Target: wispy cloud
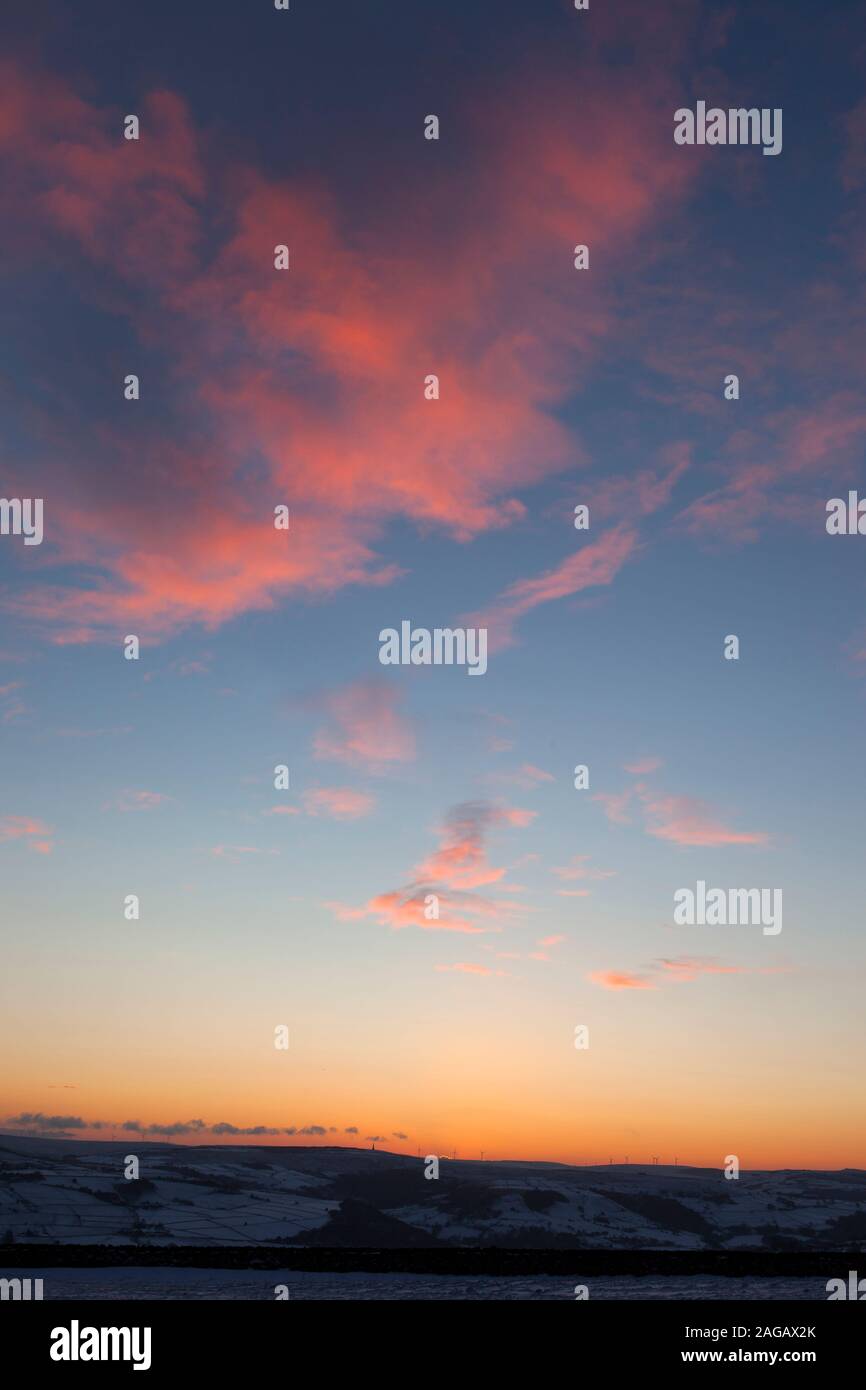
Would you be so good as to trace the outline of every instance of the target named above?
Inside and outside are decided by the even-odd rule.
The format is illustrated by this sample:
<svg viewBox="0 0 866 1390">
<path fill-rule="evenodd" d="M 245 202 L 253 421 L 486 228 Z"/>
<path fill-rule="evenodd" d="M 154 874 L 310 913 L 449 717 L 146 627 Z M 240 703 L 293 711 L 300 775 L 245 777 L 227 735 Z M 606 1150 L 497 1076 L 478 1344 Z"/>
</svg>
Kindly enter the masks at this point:
<svg viewBox="0 0 866 1390">
<path fill-rule="evenodd" d="M 766 832 L 758 831 L 738 831 L 728 826 L 705 804 L 690 797 L 678 796 L 645 796 L 644 801 L 647 834 L 683 846 L 717 847 L 724 845 L 766 845 L 769 838 Z"/>
<path fill-rule="evenodd" d="M 26 705 L 16 692 L 22 688 L 22 682 L 16 681 L 0 685 L 0 722 L 5 724 L 10 723 L 23 716 L 28 712 Z"/>
<path fill-rule="evenodd" d="M 588 977 L 591 981 L 608 990 L 651 990 L 657 987 L 644 976 L 625 971 L 609 970 L 590 972 Z"/>
<path fill-rule="evenodd" d="M 523 763 L 517 770 L 490 773 L 490 781 L 492 782 L 514 786 L 529 790 L 533 789 L 542 784 L 556 781 L 554 775 L 530 763 Z"/>
<path fill-rule="evenodd" d="M 484 976 L 504 976 L 507 972 L 492 969 L 475 963 L 461 962 L 450 964 L 441 964 L 434 966 L 437 972 L 453 972 Z"/>
<path fill-rule="evenodd" d="M 624 770 L 632 774 L 639 775 L 647 775 L 659 769 L 663 764 L 662 758 L 650 756 L 639 759 L 634 762 L 630 763 L 624 765 Z"/>
<path fill-rule="evenodd" d="M 601 792 L 593 794 L 592 799 L 601 804 L 608 819 L 614 824 L 630 824 L 630 817 L 628 813 L 628 808 L 633 795 L 632 789 L 627 789 L 618 793 L 609 793 Z"/>
<path fill-rule="evenodd" d="M 167 803 L 172 799 L 165 794 L 146 790 L 125 789 L 114 802 L 109 804 L 111 809 L 125 813 L 146 811 L 153 810 Z"/>
<path fill-rule="evenodd" d="M 700 800 L 688 796 L 670 795 L 655 791 L 642 782 L 617 793 L 595 793 L 593 799 L 601 804 L 608 819 L 615 824 L 629 824 L 631 808 L 642 814 L 645 832 L 651 836 L 683 846 L 719 847 L 725 845 L 767 845 L 770 837 L 765 831 L 741 831 L 728 826 L 717 813 Z"/>
<path fill-rule="evenodd" d="M 460 932 L 477 935 L 501 930 L 501 922 L 520 910 L 511 903 L 485 897 L 474 890 L 498 885 L 503 892 L 516 886 L 502 883 L 508 868 L 490 863 L 486 840 L 495 829 L 528 827 L 538 813 L 500 803 L 468 802 L 451 809 L 440 828 L 438 848 L 412 870 L 408 885 L 378 894 L 358 908 L 339 903 L 327 903 L 340 921 L 360 920 L 368 917 L 396 929 L 414 926 L 424 930 Z"/>
<path fill-rule="evenodd" d="M 359 908 L 354 908 L 338 903 L 327 903 L 338 920 L 347 921 L 370 918 L 397 931 L 412 926 L 423 930 L 446 931 L 477 935 L 500 931 L 501 927 L 490 919 L 489 905 L 473 895 L 447 893 L 437 894 L 437 915 L 433 915 L 428 899 L 431 890 L 425 889 L 400 889 L 376 895 Z"/>
<path fill-rule="evenodd" d="M 303 797 L 304 806 L 307 814 L 314 817 L 323 816 L 337 820 L 355 820 L 370 814 L 375 805 L 375 798 L 370 794 L 347 787 L 314 787 L 304 792 Z"/>
<path fill-rule="evenodd" d="M 723 965 L 710 958 L 694 957 L 681 957 L 677 958 L 660 958 L 657 963 L 659 969 L 671 975 L 675 981 L 690 982 L 702 975 L 721 974 L 740 974 L 747 973 L 744 967 Z"/>
<path fill-rule="evenodd" d="M 487 858 L 485 840 L 490 831 L 499 825 L 525 827 L 538 815 L 534 811 L 482 802 L 462 803 L 450 812 L 442 828 L 440 847 L 416 868 L 414 875 L 416 881 L 438 882 L 457 889 L 471 890 L 500 881 L 508 871 L 490 864 Z"/>
<path fill-rule="evenodd" d="M 553 868 L 553 872 L 562 880 L 601 880 L 615 876 L 615 871 L 595 868 L 591 866 L 587 855 L 573 855 L 567 865 Z"/>
<path fill-rule="evenodd" d="M 44 855 L 51 854 L 53 847 L 53 830 L 40 820 L 24 816 L 8 815 L 0 819 L 0 841 L 14 841 L 23 840 L 29 849 Z"/>
<path fill-rule="evenodd" d="M 626 562 L 635 552 L 638 544 L 636 533 L 623 524 L 602 535 L 599 539 L 577 549 L 554 568 L 534 577 L 515 581 L 481 613 L 471 615 L 470 622 L 488 627 L 490 644 L 501 648 L 514 642 L 514 629 L 518 620 L 537 606 L 582 592 L 586 589 L 610 584 Z"/>
<path fill-rule="evenodd" d="M 276 848 L 265 849 L 255 846 L 226 844 L 221 844 L 211 848 L 210 853 L 213 857 L 223 859 L 233 863 L 238 863 L 245 857 L 260 855 L 277 855 L 281 852 Z"/>
<path fill-rule="evenodd" d="M 641 972 L 610 970 L 592 972 L 588 977 L 594 983 L 604 988 L 613 990 L 632 989 L 655 989 L 665 983 L 690 983 L 702 976 L 713 975 L 731 975 L 748 973 L 744 967 L 724 965 L 711 958 L 682 956 L 675 958 L 659 958 L 651 963 Z"/>
<path fill-rule="evenodd" d="M 320 697 L 317 702 L 328 714 L 330 723 L 314 734 L 313 747 L 315 758 L 341 761 L 362 766 L 373 772 L 379 772 L 391 765 L 412 760 L 415 755 L 415 741 L 411 725 L 399 708 L 402 697 L 397 687 L 378 680 L 358 682 Z"/>
</svg>

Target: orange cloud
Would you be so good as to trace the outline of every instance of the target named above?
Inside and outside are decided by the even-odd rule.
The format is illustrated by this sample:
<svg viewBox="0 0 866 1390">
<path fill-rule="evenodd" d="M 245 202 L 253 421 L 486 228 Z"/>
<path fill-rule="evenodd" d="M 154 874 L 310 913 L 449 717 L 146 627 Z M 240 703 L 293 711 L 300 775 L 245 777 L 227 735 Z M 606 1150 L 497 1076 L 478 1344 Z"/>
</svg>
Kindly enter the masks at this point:
<svg viewBox="0 0 866 1390">
<path fill-rule="evenodd" d="M 747 973 L 743 967 L 722 965 L 710 958 L 696 957 L 681 957 L 677 958 L 660 958 L 646 968 L 661 981 L 669 980 L 674 983 L 692 982 L 702 975 Z M 655 989 L 659 987 L 646 974 L 611 970 L 593 972 L 588 978 L 603 987 L 610 989 Z"/>
<path fill-rule="evenodd" d="M 588 979 L 604 988 L 612 990 L 623 990 L 632 989 L 647 990 L 656 989 L 655 985 L 642 976 L 624 971 L 607 970 L 603 971 L 590 972 Z"/>
<path fill-rule="evenodd" d="M 662 958 L 658 961 L 658 965 L 661 970 L 670 973 L 677 982 L 688 982 L 692 981 L 702 974 L 734 974 L 746 973 L 743 967 L 721 965 L 708 958 L 692 957 L 681 957 L 672 959 Z"/>
<path fill-rule="evenodd" d="M 503 976 L 506 972 L 491 969 L 478 964 L 462 962 L 458 962 L 450 965 L 436 965 L 435 969 L 440 972 L 457 972 L 485 976 L 490 976 L 494 975 Z"/>
</svg>

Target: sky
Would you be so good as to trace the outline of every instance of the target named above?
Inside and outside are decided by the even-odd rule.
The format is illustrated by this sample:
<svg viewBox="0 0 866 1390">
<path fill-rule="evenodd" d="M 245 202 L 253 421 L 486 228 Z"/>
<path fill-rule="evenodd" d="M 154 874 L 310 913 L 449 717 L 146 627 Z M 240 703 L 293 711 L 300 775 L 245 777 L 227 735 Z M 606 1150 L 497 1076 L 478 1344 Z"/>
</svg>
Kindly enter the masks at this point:
<svg viewBox="0 0 866 1390">
<path fill-rule="evenodd" d="M 0 127 L 2 496 L 44 500 L 43 543 L 0 534 L 0 1129 L 6 1132 L 199 1143 L 346 1144 L 469 1157 L 722 1164 L 734 1154 L 745 1168 L 866 1166 L 863 857 L 866 537 L 827 533 L 827 501 L 866 487 L 863 393 L 866 49 L 854 4 L 637 3 L 350 2 L 115 5 L 98 0 L 74 14 L 38 0 L 3 19 Z M 783 149 L 676 144 L 674 112 L 698 104 L 783 111 Z M 380 633 L 402 624 L 487 631 L 487 667 L 381 664 Z M 676 924 L 674 894 L 697 886 L 780 891 L 782 924 Z"/>
</svg>

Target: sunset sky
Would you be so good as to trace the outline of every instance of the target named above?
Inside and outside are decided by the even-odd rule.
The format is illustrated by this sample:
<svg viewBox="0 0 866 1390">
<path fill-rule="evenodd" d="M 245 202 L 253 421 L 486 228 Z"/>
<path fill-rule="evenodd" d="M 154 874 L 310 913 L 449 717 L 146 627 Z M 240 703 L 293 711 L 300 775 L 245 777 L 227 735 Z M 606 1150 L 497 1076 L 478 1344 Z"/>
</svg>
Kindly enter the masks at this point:
<svg viewBox="0 0 866 1390">
<path fill-rule="evenodd" d="M 863 875 L 866 536 L 828 536 L 825 503 L 865 484 L 866 52 L 853 4 L 621 0 L 577 12 L 570 0 L 354 1 L 125 6 L 93 0 L 79 13 L 37 0 L 2 20 L 0 124 L 2 496 L 44 499 L 44 543 L 0 535 L 0 1131 L 191 1142 L 354 1144 L 464 1156 L 721 1165 L 734 1153 L 744 1167 L 866 1167 Z M 784 149 L 676 146 L 673 112 L 696 104 L 783 109 Z M 405 620 L 422 627 L 487 626 L 488 668 L 381 666 L 378 633 Z M 784 926 L 674 926 L 673 894 L 696 885 L 783 890 Z M 140 376 L 140 400 L 124 400 L 126 374 Z M 122 138 L 127 114 L 140 117 L 140 140 Z M 123 659 L 126 635 L 140 637 L 140 660 Z M 290 247 L 290 270 L 274 269 L 275 245 Z M 739 636 L 740 660 L 723 659 L 726 635 Z M 290 531 L 273 528 L 277 505 L 290 507 Z M 727 374 L 739 375 L 740 399 L 723 399 Z M 140 921 L 124 920 L 128 894 L 140 897 Z M 278 764 L 290 767 L 290 790 L 273 789 Z M 574 529 L 576 505 L 590 507 L 589 530 Z M 574 269 L 575 245 L 589 246 L 589 269 Z"/>
</svg>

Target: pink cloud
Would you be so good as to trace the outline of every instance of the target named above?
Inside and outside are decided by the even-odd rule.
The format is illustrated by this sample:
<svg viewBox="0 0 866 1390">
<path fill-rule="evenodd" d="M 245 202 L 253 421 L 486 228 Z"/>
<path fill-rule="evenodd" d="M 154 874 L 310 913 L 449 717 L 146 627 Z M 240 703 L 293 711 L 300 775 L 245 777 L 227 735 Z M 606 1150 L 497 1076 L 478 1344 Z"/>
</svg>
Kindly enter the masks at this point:
<svg viewBox="0 0 866 1390">
<path fill-rule="evenodd" d="M 567 937 L 563 935 L 552 935 L 540 939 L 536 944 L 543 947 L 552 947 L 566 941 Z"/>
<path fill-rule="evenodd" d="M 722 824 L 712 812 L 700 802 L 688 797 L 668 796 L 655 799 L 645 797 L 646 830 L 648 834 L 680 845 L 714 847 L 733 844 L 764 845 L 769 841 L 766 832 L 736 831 Z"/>
<path fill-rule="evenodd" d="M 827 486 L 855 485 L 866 436 L 866 411 L 856 390 L 831 390 L 819 406 L 792 405 L 768 417 L 760 434 L 738 430 L 725 445 L 725 484 L 696 498 L 675 519 L 675 524 L 695 535 L 744 544 L 758 539 L 768 522 L 814 525 L 815 511 L 814 482 Z M 800 331 L 815 343 L 814 314 L 823 307 L 809 305 L 810 321 Z M 832 339 L 840 334 L 839 324 L 830 324 L 828 345 L 821 338 L 821 353 L 832 351 Z M 801 350 L 794 337 L 786 346 L 788 353 Z M 777 355 L 784 354 L 780 344 Z"/>
<path fill-rule="evenodd" d="M 664 765 L 661 758 L 655 757 L 646 757 L 629 764 L 624 764 L 624 770 L 635 775 L 647 775 L 657 770 Z"/>
<path fill-rule="evenodd" d="M 520 771 L 531 781 L 542 782 L 550 782 L 555 781 L 554 775 L 529 763 L 525 763 L 521 765 Z"/>
<path fill-rule="evenodd" d="M 368 815 L 375 805 L 375 799 L 369 794 L 346 787 L 320 787 L 310 789 L 304 793 L 304 805 L 308 815 L 315 816 L 324 815 L 337 820 L 353 820 Z"/>
<path fill-rule="evenodd" d="M 630 819 L 626 809 L 635 797 L 643 815 L 645 832 L 651 836 L 684 846 L 716 847 L 729 844 L 765 845 L 769 840 L 768 833 L 760 831 L 736 831 L 725 825 L 712 810 L 703 803 L 691 797 L 656 794 L 646 784 L 638 782 L 635 786 L 620 793 L 596 793 L 592 799 L 601 803 L 609 820 L 618 824 L 628 824 Z"/>
<path fill-rule="evenodd" d="M 619 477 L 591 477 L 581 484 L 580 494 L 590 507 L 592 521 L 616 519 L 626 514 L 648 516 L 662 508 L 669 502 L 677 482 L 690 467 L 691 447 L 682 441 L 665 446 L 661 451 L 660 466 L 658 470 L 648 469 Z"/>
<path fill-rule="evenodd" d="M 498 883 L 502 891 L 519 891 L 516 886 L 501 883 L 508 869 L 492 865 L 487 858 L 486 838 L 498 827 L 522 828 L 530 824 L 536 813 L 500 804 L 475 802 L 461 804 L 450 811 L 440 829 L 438 848 L 413 870 L 410 885 L 376 895 L 358 909 L 337 903 L 328 904 L 339 920 L 358 920 L 370 917 L 395 929 L 414 926 L 423 930 L 456 931 L 472 935 L 501 930 L 501 922 L 511 919 L 522 910 L 506 900 L 490 900 L 472 890 Z"/>
<path fill-rule="evenodd" d="M 475 913 L 471 904 L 460 903 L 458 912 L 453 911 L 447 898 L 439 898 L 439 917 L 429 916 L 428 893 L 409 890 L 394 890 L 377 895 L 359 908 L 350 908 L 338 903 L 329 904 L 338 920 L 349 921 L 370 918 L 397 931 L 412 926 L 425 930 L 446 931 L 476 935 L 500 931 L 500 927 L 494 924 L 483 925 L 469 919 Z"/>
<path fill-rule="evenodd" d="M 165 794 L 141 790 L 125 789 L 113 804 L 113 809 L 126 813 L 131 812 L 152 810 L 168 802 L 172 799 Z"/>
<path fill-rule="evenodd" d="M 40 820 L 25 816 L 8 815 L 0 819 L 0 841 L 25 840 L 29 849 L 41 854 L 50 854 L 53 849 L 52 830 Z"/>
<path fill-rule="evenodd" d="M 526 789 L 532 789 L 543 783 L 555 781 L 555 776 L 529 763 L 523 763 L 517 771 L 510 772 L 494 773 L 490 775 L 490 780 L 497 783 L 514 785 Z M 494 749 L 494 751 L 503 751 L 503 749 Z"/>
<path fill-rule="evenodd" d="M 578 548 L 555 568 L 532 578 L 515 581 L 483 612 L 472 616 L 471 622 L 488 627 L 489 642 L 499 647 L 510 645 L 514 640 L 514 627 L 518 619 L 539 605 L 581 592 L 587 588 L 610 584 L 637 547 L 637 535 L 631 528 L 621 525 L 602 535 L 599 539 Z"/>
<path fill-rule="evenodd" d="M 632 796 L 632 790 L 628 789 L 620 793 L 595 793 L 592 799 L 599 802 L 602 806 L 607 817 L 612 822 L 618 824 L 630 824 L 630 818 L 626 811 Z"/>
<path fill-rule="evenodd" d="M 466 172 L 445 166 L 382 194 L 346 235 L 346 213 L 311 179 L 267 176 L 227 152 L 219 137 L 197 129 L 183 100 L 169 91 L 141 95 L 144 138 L 133 148 L 116 138 L 121 112 L 99 108 L 64 82 L 14 56 L 2 62 L 4 184 L 0 197 L 15 232 L 7 252 L 22 267 L 61 246 L 68 274 L 83 257 L 99 291 L 169 363 L 189 408 L 167 440 L 143 421 L 133 441 L 111 426 L 70 418 L 42 421 L 47 455 L 64 458 L 51 485 L 65 524 L 50 540 L 57 561 L 86 566 L 76 587 L 38 581 L 7 603 L 12 612 L 50 627 L 59 642 L 115 640 L 119 631 L 145 631 L 154 642 L 193 622 L 213 628 L 246 611 L 271 609 L 287 597 L 333 593 L 345 585 L 389 583 L 398 572 L 375 552 L 389 524 L 435 527 L 460 540 L 515 523 L 526 514 L 517 492 L 584 459 L 579 441 L 554 413 L 617 324 L 618 309 L 603 277 L 585 277 L 577 316 L 556 267 L 576 234 L 605 248 L 606 265 L 633 264 L 699 174 L 696 162 L 682 159 L 656 115 L 678 90 L 670 75 L 654 67 L 621 93 L 614 111 L 604 99 L 609 75 L 602 48 L 601 62 L 577 94 L 570 72 L 518 73 L 467 99 L 460 117 L 475 149 L 470 214 L 449 228 L 449 253 L 432 282 L 428 270 L 443 230 L 427 211 L 452 206 Z M 536 604 L 611 580 L 617 543 L 611 536 L 582 549 L 556 570 L 507 591 L 498 614 L 504 630 Z M 432 348 L 443 390 L 433 406 L 408 384 L 406 363 L 423 361 Z M 293 270 L 280 278 L 273 268 L 274 227 L 291 229 Z M 273 532 L 272 506 L 292 498 L 292 537 Z M 251 455 L 261 461 L 262 481 L 238 492 L 236 475 Z M 97 475 L 83 494 L 76 474 L 85 466 Z M 82 458 L 69 457 L 68 439 L 81 439 Z M 213 423 L 210 438 L 200 441 L 201 417 Z M 383 219 L 394 233 L 382 252 Z"/>
<path fill-rule="evenodd" d="M 28 708 L 22 699 L 15 693 L 22 688 L 22 681 L 13 681 L 0 686 L 0 701 L 2 701 L 2 714 L 0 714 L 0 721 L 4 724 L 10 723 L 28 713 Z"/>
<path fill-rule="evenodd" d="M 313 747 L 316 758 L 336 760 L 364 766 L 375 773 L 391 764 L 409 761 L 415 757 L 414 735 L 408 720 L 400 713 L 399 706 L 402 696 L 397 688 L 379 680 L 361 681 L 326 695 L 320 701 L 332 721 L 329 727 L 321 728 L 314 737 Z"/>
<path fill-rule="evenodd" d="M 450 813 L 442 829 L 440 847 L 415 869 L 414 876 L 417 881 L 440 882 L 455 888 L 469 890 L 497 882 L 504 877 L 507 870 L 490 865 L 487 859 L 485 841 L 489 832 L 499 824 L 521 827 L 529 826 L 536 812 L 484 803 L 464 803 Z"/>
<path fill-rule="evenodd" d="M 553 871 L 561 880 L 581 880 L 585 879 L 600 880 L 615 876 L 615 871 L 602 870 L 591 867 L 589 863 L 589 855 L 574 855 L 566 866 L 554 867 Z"/>
</svg>

